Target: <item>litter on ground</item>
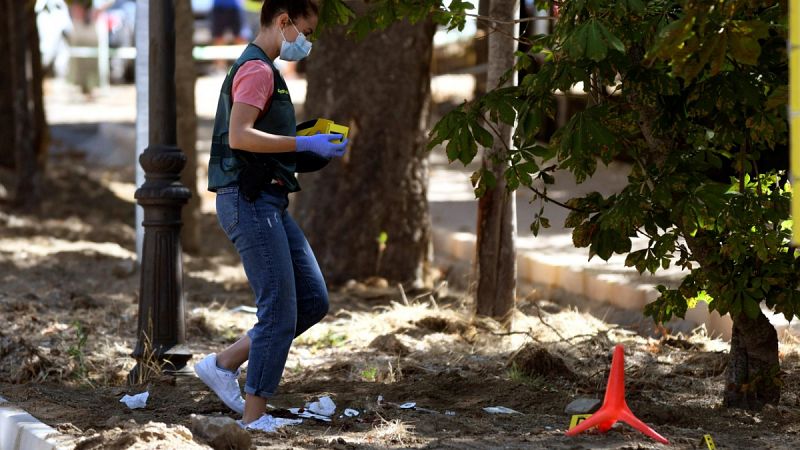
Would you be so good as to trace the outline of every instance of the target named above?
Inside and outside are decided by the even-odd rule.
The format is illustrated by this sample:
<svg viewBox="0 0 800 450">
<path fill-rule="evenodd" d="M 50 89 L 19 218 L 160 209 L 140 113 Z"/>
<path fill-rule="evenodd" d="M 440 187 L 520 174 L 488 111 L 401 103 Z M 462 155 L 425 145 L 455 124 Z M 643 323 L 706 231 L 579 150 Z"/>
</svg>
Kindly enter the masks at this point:
<svg viewBox="0 0 800 450">
<path fill-rule="evenodd" d="M 146 391 L 140 394 L 132 395 L 134 396 L 126 395 L 119 401 L 125 404 L 131 409 L 145 408 L 147 400 L 149 396 L 149 392 Z"/>
</svg>

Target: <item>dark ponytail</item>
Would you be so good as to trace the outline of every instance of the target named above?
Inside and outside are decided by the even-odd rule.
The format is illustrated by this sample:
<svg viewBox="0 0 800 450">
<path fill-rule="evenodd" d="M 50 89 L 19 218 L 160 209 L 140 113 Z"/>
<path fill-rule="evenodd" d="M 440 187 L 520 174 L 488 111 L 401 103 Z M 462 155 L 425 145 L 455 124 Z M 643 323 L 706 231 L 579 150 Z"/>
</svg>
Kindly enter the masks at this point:
<svg viewBox="0 0 800 450">
<path fill-rule="evenodd" d="M 260 22 L 262 27 L 269 27 L 275 17 L 284 12 L 288 13 L 290 19 L 296 19 L 300 17 L 306 18 L 318 15 L 318 9 L 317 2 L 313 0 L 265 0 L 262 5 Z"/>
</svg>

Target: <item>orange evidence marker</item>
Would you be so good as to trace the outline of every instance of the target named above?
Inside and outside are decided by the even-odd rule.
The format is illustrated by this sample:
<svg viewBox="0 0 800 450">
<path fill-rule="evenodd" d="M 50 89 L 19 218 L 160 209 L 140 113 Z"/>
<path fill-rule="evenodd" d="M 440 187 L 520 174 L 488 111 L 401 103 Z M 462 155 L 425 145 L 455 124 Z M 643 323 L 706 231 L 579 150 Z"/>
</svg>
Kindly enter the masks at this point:
<svg viewBox="0 0 800 450">
<path fill-rule="evenodd" d="M 596 426 L 600 432 L 606 432 L 618 421 L 624 422 L 655 440 L 668 445 L 669 441 L 636 417 L 629 408 L 625 399 L 624 376 L 624 347 L 620 344 L 615 347 L 607 388 L 602 407 L 588 418 L 566 432 L 566 436 L 574 436 Z"/>
</svg>

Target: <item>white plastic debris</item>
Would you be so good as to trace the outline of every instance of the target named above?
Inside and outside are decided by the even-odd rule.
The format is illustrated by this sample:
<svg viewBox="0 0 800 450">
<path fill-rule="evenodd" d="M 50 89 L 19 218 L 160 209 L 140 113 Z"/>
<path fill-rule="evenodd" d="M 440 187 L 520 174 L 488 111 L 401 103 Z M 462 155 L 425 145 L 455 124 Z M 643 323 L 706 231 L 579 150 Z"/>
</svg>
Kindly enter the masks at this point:
<svg viewBox="0 0 800 450">
<path fill-rule="evenodd" d="M 310 418 L 326 422 L 330 422 L 331 418 L 327 416 L 322 415 L 313 413 L 306 409 L 302 408 L 288 408 L 289 412 L 299 417 L 304 418 Z"/>
<path fill-rule="evenodd" d="M 335 412 L 336 408 L 335 404 L 329 396 L 320 397 L 318 401 L 306 404 L 305 409 L 312 413 L 328 417 L 332 416 Z"/>
<path fill-rule="evenodd" d="M 241 305 L 229 310 L 232 312 L 239 312 L 250 313 L 254 314 L 258 311 L 256 307 Z"/>
<path fill-rule="evenodd" d="M 348 408 L 344 410 L 344 416 L 349 417 L 355 417 L 359 415 L 360 414 L 359 411 L 352 409 Z"/>
<path fill-rule="evenodd" d="M 454 416 L 457 414 L 453 411 L 446 410 L 445 413 L 446 416 Z"/>
<path fill-rule="evenodd" d="M 382 395 L 378 395 L 377 400 L 377 404 L 381 405 L 384 401 L 384 397 Z"/>
<path fill-rule="evenodd" d="M 244 425 L 240 419 L 236 421 L 240 427 L 246 430 L 256 430 L 266 432 L 274 432 L 283 427 L 291 425 L 296 425 L 302 423 L 302 419 L 293 419 L 277 418 L 267 414 L 265 414 L 258 419 L 246 425 Z"/>
<path fill-rule="evenodd" d="M 124 403 L 131 409 L 145 408 L 147 400 L 149 396 L 149 392 L 145 392 L 132 396 L 128 395 L 124 395 L 120 402 Z"/>
<path fill-rule="evenodd" d="M 500 406 L 496 406 L 492 407 L 487 407 L 483 408 L 484 411 L 491 414 L 520 414 L 520 412 L 514 410 L 506 407 Z"/>
<path fill-rule="evenodd" d="M 415 409 L 416 407 L 416 403 L 414 402 L 406 402 L 408 403 L 404 403 L 399 406 L 400 409 Z"/>
</svg>

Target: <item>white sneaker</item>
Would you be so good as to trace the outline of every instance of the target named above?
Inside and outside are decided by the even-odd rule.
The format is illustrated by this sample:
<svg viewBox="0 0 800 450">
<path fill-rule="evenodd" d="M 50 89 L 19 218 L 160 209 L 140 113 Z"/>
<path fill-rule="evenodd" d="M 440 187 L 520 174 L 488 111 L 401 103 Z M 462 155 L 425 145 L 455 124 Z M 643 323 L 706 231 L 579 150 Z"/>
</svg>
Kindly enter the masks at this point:
<svg viewBox="0 0 800 450">
<path fill-rule="evenodd" d="M 268 414 L 264 414 L 259 418 L 245 425 L 240 419 L 235 422 L 242 428 L 246 430 L 256 430 L 271 433 L 284 426 L 294 425 L 302 423 L 302 419 L 294 419 L 276 418 Z"/>
<path fill-rule="evenodd" d="M 216 353 L 211 353 L 195 365 L 195 371 L 199 378 L 230 408 L 239 414 L 243 414 L 245 404 L 238 381 L 238 377 L 242 369 L 238 369 L 235 374 L 223 369 L 219 368 L 216 363 Z"/>
</svg>

